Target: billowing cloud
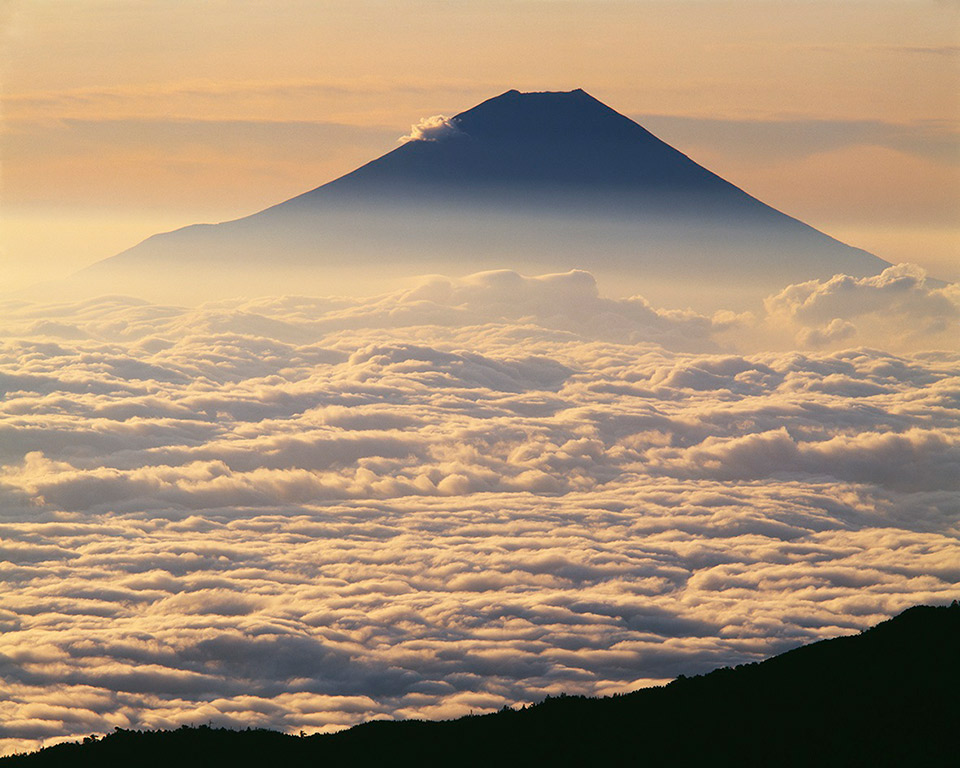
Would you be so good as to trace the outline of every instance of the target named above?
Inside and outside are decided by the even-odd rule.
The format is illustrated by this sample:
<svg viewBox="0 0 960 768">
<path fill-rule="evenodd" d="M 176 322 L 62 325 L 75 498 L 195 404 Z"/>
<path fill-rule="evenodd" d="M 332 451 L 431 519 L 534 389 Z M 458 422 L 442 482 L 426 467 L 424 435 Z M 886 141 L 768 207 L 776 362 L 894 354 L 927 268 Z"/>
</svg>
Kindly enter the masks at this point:
<svg viewBox="0 0 960 768">
<path fill-rule="evenodd" d="M 441 115 L 422 118 L 417 124 L 412 125 L 410 133 L 397 140 L 402 143 L 412 141 L 438 141 L 463 134 L 454 118 L 449 118 Z"/>
<path fill-rule="evenodd" d="M 770 349 L 839 349 L 857 346 L 872 346 L 896 352 L 915 352 L 919 350 L 960 350 L 960 285 L 948 284 L 929 278 L 921 267 L 910 264 L 901 264 L 887 268 L 881 274 L 859 278 L 840 274 L 828 279 L 813 280 L 788 286 L 765 299 L 763 312 L 737 315 L 720 312 L 713 317 L 709 334 L 727 346 L 743 350 Z"/>
<path fill-rule="evenodd" d="M 848 339 L 859 332 L 876 338 L 883 336 L 891 340 L 927 343 L 934 339 L 955 342 L 960 330 L 960 286 L 929 281 L 923 270 L 913 265 L 901 264 L 887 269 L 878 275 L 861 278 L 839 275 L 825 281 L 811 281 L 790 286 L 766 300 L 766 308 L 771 317 L 784 317 L 803 326 L 801 333 L 816 343 Z M 862 327 L 859 331 L 853 321 Z"/>
<path fill-rule="evenodd" d="M 0 734 L 5 752 L 116 727 L 171 727 L 192 722 L 324 731 L 375 717 L 446 717 L 530 701 L 555 692 L 609 693 L 774 653 L 812 639 L 857 630 L 914 603 L 954 599 L 960 588 L 960 353 L 949 331 L 956 306 L 954 290 L 901 267 L 869 279 L 842 278 L 792 286 L 768 300 L 764 316 L 706 315 L 658 309 L 641 299 L 604 299 L 587 272 L 528 277 L 501 270 L 458 279 L 434 276 L 395 294 L 367 299 L 271 297 L 180 309 L 115 297 L 51 306 L 9 302 L 2 307 L 0 442 Z M 892 328 L 894 351 L 859 344 Z M 808 331 L 808 350 L 783 345 Z"/>
</svg>

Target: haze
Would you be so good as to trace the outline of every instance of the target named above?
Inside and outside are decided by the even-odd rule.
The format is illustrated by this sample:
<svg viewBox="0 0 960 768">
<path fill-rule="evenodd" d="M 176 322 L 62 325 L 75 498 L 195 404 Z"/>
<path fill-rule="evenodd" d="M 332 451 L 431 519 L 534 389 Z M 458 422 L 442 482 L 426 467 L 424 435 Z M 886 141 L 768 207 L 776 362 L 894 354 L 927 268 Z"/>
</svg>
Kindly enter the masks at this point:
<svg viewBox="0 0 960 768">
<path fill-rule="evenodd" d="M 748 192 L 832 235 L 894 262 L 917 262 L 944 279 L 956 277 L 958 204 L 958 10 L 944 2 L 639 2 L 287 3 L 82 2 L 51 5 L 7 0 L 2 7 L 2 256 L 0 278 L 10 287 L 61 276 L 121 250 L 154 233 L 197 222 L 237 218 L 314 187 L 392 148 L 406 127 L 431 114 L 453 114 L 508 88 L 528 90 L 584 88 Z"/>
</svg>

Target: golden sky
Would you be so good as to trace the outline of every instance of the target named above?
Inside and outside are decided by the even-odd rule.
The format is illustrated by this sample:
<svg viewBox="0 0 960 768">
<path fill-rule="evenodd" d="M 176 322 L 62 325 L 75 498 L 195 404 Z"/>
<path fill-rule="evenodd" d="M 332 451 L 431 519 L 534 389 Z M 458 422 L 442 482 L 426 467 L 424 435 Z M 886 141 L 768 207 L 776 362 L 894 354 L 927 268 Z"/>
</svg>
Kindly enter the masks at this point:
<svg viewBox="0 0 960 768">
<path fill-rule="evenodd" d="M 753 195 L 839 238 L 893 261 L 912 260 L 952 280 L 960 275 L 960 4 L 943 0 L 783 2 L 743 0 L 689 2 L 506 0 L 267 2 L 159 0 L 0 0 L 1 98 L 0 279 L 8 287 L 60 275 L 127 247 L 157 231 L 202 221 L 236 218 L 317 186 L 395 147 L 397 138 L 422 116 L 456 113 L 505 90 L 564 90 L 581 87 Z"/>
</svg>

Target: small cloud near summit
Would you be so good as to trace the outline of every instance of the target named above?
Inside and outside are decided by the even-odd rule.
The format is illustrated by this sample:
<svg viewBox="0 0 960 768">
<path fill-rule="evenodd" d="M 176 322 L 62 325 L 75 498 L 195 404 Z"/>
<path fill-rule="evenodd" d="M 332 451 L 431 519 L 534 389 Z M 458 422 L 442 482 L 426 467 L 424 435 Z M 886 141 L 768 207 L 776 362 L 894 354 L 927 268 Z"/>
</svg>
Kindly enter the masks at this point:
<svg viewBox="0 0 960 768">
<path fill-rule="evenodd" d="M 457 124 L 456 118 L 448 118 L 442 115 L 436 115 L 429 117 L 423 118 L 416 124 L 411 126 L 411 132 L 397 140 L 401 143 L 413 141 L 438 141 L 462 133 Z"/>
</svg>

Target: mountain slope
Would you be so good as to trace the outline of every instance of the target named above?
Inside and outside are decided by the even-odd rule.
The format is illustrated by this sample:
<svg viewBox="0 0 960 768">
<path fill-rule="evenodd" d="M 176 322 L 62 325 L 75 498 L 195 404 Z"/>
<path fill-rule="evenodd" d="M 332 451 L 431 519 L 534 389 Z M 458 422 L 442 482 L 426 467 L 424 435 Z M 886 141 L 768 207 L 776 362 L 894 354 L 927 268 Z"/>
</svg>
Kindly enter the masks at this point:
<svg viewBox="0 0 960 768">
<path fill-rule="evenodd" d="M 206 280 L 213 291 L 247 275 L 260 290 L 314 284 L 330 290 L 379 289 L 396 277 L 435 271 L 460 275 L 488 268 L 511 268 L 523 272 L 550 272 L 581 268 L 597 274 L 603 287 L 649 292 L 653 283 L 670 283 L 689 293 L 694 282 L 742 288 L 751 283 L 758 295 L 798 280 L 828 277 L 839 272 L 860 276 L 877 273 L 889 265 L 876 257 L 843 244 L 749 196 L 581 90 L 559 93 L 505 93 L 457 115 L 436 138 L 410 141 L 339 179 L 248 217 L 215 225 L 197 225 L 154 237 L 81 273 L 83 279 L 94 282 L 147 280 L 155 286 L 162 272 L 179 268 L 193 280 Z"/>
<path fill-rule="evenodd" d="M 746 195 L 700 166 L 635 123 L 579 89 L 566 93 L 523 93 L 513 90 L 485 102 L 454 117 L 451 132 L 438 140 L 412 141 L 340 178 L 289 202 L 314 203 L 321 195 L 342 194 L 372 195 L 384 190 L 396 190 L 406 195 L 418 186 L 423 194 L 435 187 L 445 194 L 469 198 L 489 191 L 497 195 L 514 190 L 533 190 L 545 194 L 574 189 L 587 194 L 629 194 L 649 190 L 663 192 L 671 189 L 701 193 Z"/>
<path fill-rule="evenodd" d="M 553 698 L 531 708 L 445 722 L 373 722 L 331 735 L 296 738 L 265 731 L 237 732 L 207 728 L 142 733 L 125 730 L 82 745 L 60 745 L 41 752 L 0 761 L 1 766 L 88 765 L 116 764 L 197 766 L 208 765 L 257 766 L 266 764 L 435 765 L 539 765 L 892 766 L 949 765 L 956 757 L 954 729 L 960 710 L 957 696 L 960 674 L 955 652 L 960 640 L 960 603 L 946 607 L 916 607 L 861 634 L 818 642 L 758 663 L 677 680 L 667 686 L 604 699 Z"/>
</svg>

